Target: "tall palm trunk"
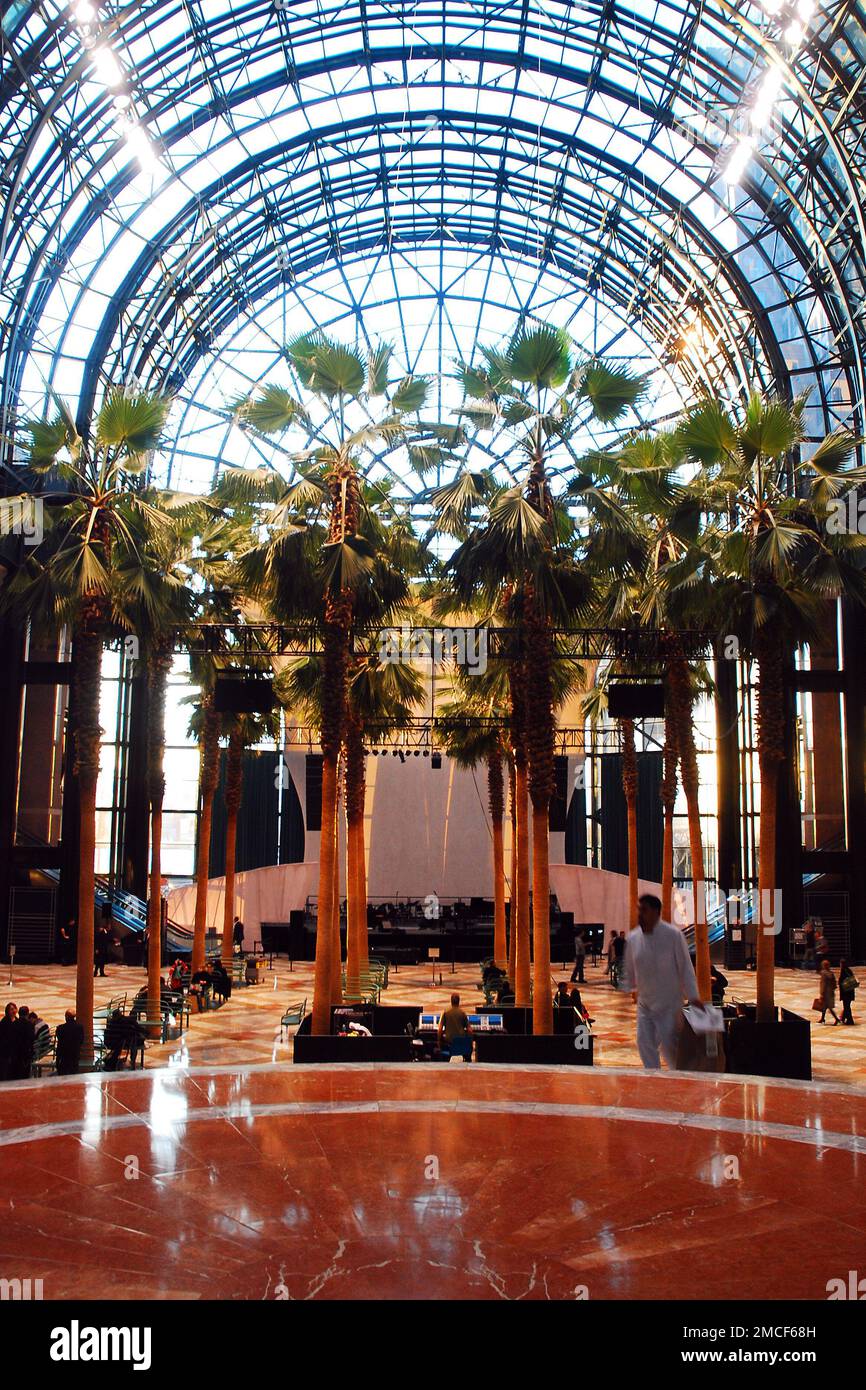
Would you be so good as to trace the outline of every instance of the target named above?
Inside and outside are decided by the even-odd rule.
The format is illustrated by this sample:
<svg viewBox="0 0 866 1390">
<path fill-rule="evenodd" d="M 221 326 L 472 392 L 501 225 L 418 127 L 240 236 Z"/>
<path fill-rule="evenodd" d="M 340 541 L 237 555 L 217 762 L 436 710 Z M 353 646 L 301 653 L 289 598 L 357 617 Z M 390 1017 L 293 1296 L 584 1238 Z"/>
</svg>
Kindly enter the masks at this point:
<svg viewBox="0 0 866 1390">
<path fill-rule="evenodd" d="M 147 1012 L 149 1019 L 156 1020 L 160 1018 L 160 976 L 162 956 L 162 901 L 161 844 L 164 794 L 165 788 L 164 761 L 166 683 L 171 664 L 171 649 L 167 645 L 158 647 L 151 655 L 148 662 L 147 748 L 148 766 L 148 792 L 151 821 L 151 843 L 150 876 L 147 914 L 148 932 L 147 969 L 148 973 Z M 152 1036 L 159 1036 L 159 1025 L 153 1025 Z"/>
<path fill-rule="evenodd" d="M 202 700 L 203 725 L 201 739 L 200 792 L 201 799 L 197 841 L 196 870 L 196 891 L 193 944 L 191 962 L 191 973 L 204 969 L 207 922 L 207 908 L 213 802 L 219 780 L 219 741 L 221 726 L 220 714 L 213 708 L 213 695 L 207 695 Z"/>
<path fill-rule="evenodd" d="M 244 735 L 236 722 L 230 733 L 226 765 L 225 798 L 226 820 L 224 886 L 223 923 L 221 947 L 221 956 L 224 961 L 231 959 L 233 948 L 233 926 L 235 911 L 236 851 L 238 816 L 242 798 Z"/>
<path fill-rule="evenodd" d="M 755 915 L 756 927 L 757 1022 L 772 1022 L 775 1018 L 774 976 L 775 962 L 775 938 L 781 926 L 775 919 L 777 817 L 779 775 L 785 756 L 785 699 L 782 649 L 771 635 L 761 631 L 756 647 L 758 673 L 756 727 L 760 782 L 761 786 L 758 909 Z"/>
<path fill-rule="evenodd" d="M 680 762 L 682 782 L 687 804 L 690 850 L 692 865 L 693 907 L 697 980 L 700 998 L 710 1001 L 712 992 L 710 969 L 709 934 L 706 907 L 706 890 L 703 847 L 699 800 L 699 777 L 697 751 L 694 737 L 692 689 L 688 665 L 683 656 L 674 656 L 668 667 L 670 689 L 673 695 L 676 736 Z"/>
<path fill-rule="evenodd" d="M 517 847 L 517 796 L 515 766 L 513 754 L 509 754 L 508 761 L 510 796 L 511 842 L 511 864 L 509 913 L 508 956 L 507 977 L 513 988 L 515 980 L 516 943 L 518 858 Z"/>
<path fill-rule="evenodd" d="M 517 805 L 516 809 L 517 827 L 517 898 L 515 962 L 515 1004 L 519 1007 L 529 1007 L 531 1003 L 530 978 L 531 974 L 530 945 L 530 885 L 528 773 L 525 760 L 521 758 L 517 763 L 516 774 Z"/>
<path fill-rule="evenodd" d="M 677 787 L 676 721 L 669 710 L 665 719 L 665 738 L 663 758 L 663 774 L 661 788 L 664 830 L 663 837 L 662 894 L 662 914 L 669 921 L 673 920 L 673 821 Z"/>
<path fill-rule="evenodd" d="M 622 768 L 622 783 L 626 806 L 628 855 L 628 931 L 637 925 L 639 888 L 638 881 L 637 793 L 638 789 L 638 769 L 635 742 L 635 726 L 631 719 L 622 719 L 621 724 L 623 745 Z"/>
<path fill-rule="evenodd" d="M 333 939 L 331 962 L 331 1004 L 336 1007 L 342 1003 L 342 980 L 341 976 L 342 958 L 340 892 L 339 820 L 340 816 L 340 778 L 338 765 L 337 797 L 334 836 L 336 850 L 334 860 Z"/>
<path fill-rule="evenodd" d="M 79 856 L 77 912 L 78 932 L 76 994 L 76 1017 L 84 1032 L 82 1061 L 89 1064 L 93 1057 L 93 994 L 94 960 L 96 793 L 99 768 L 101 728 L 99 723 L 104 613 L 100 596 L 95 596 L 86 605 L 75 636 L 75 687 L 74 702 L 76 714 L 74 772 L 78 780 L 79 800 Z"/>
<path fill-rule="evenodd" d="M 513 659 L 509 671 L 509 688 L 511 708 L 511 739 L 514 752 L 514 790 L 515 856 L 512 916 L 514 943 L 514 970 L 515 1006 L 525 1008 L 531 1005 L 530 974 L 530 891 L 529 866 L 528 775 L 525 737 L 526 715 L 525 667 L 523 662 Z"/>
<path fill-rule="evenodd" d="M 532 808 L 533 1030 L 535 1034 L 548 1034 L 553 1032 L 553 1011 L 550 966 L 549 810 L 554 783 L 554 722 L 551 678 L 552 642 L 547 621 L 536 605 L 535 595 L 527 584 L 525 605 L 527 643 L 526 716 L 526 731 L 529 766 L 529 790 Z"/>
<path fill-rule="evenodd" d="M 363 826 L 365 787 L 364 752 L 362 735 L 356 719 L 350 715 L 348 723 L 345 756 L 345 788 L 347 855 L 347 916 L 346 975 L 348 992 L 358 992 L 366 925 L 366 901 L 362 894 L 362 874 L 358 857 L 363 855 Z"/>
<path fill-rule="evenodd" d="M 494 899 L 494 940 L 493 953 L 496 964 L 501 968 L 505 967 L 507 959 L 505 908 L 504 839 L 503 825 L 504 795 L 503 770 L 501 752 L 497 752 L 488 758 L 488 798 L 492 824 Z"/>
<path fill-rule="evenodd" d="M 357 883 L 356 898 L 359 916 L 358 936 L 359 942 L 358 951 L 359 963 L 363 971 L 369 967 L 368 919 L 367 895 L 366 854 L 364 836 L 364 822 L 362 817 L 355 826 L 356 844 L 356 875 Z"/>
<path fill-rule="evenodd" d="M 332 979 L 334 862 L 336 855 L 335 833 L 337 797 L 337 757 L 335 753 L 323 754 L 322 781 L 322 809 L 319 862 L 318 915 L 317 921 L 312 1028 L 313 1034 L 328 1034 L 330 1029 L 331 983 Z"/>
<path fill-rule="evenodd" d="M 335 908 L 334 876 L 337 857 L 337 817 L 339 761 L 346 720 L 348 668 L 354 604 L 351 591 L 342 588 L 338 593 L 328 593 L 325 605 L 323 645 L 321 742 L 323 759 L 322 778 L 322 810 L 319 865 L 318 914 L 311 1032 L 316 1035 L 329 1034 L 333 987 Z M 330 504 L 329 542 L 337 543 L 356 532 L 359 506 L 357 477 L 350 461 L 344 459 L 327 475 Z"/>
</svg>

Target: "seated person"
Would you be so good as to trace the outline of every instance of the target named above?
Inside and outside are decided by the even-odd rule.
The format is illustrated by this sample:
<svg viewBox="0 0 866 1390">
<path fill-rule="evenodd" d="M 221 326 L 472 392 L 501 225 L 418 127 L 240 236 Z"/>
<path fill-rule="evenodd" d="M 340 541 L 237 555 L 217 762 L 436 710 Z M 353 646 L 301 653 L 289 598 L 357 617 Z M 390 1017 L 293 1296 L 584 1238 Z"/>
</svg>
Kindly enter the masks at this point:
<svg viewBox="0 0 866 1390">
<path fill-rule="evenodd" d="M 122 1054 L 125 1049 L 129 1063 L 134 1064 L 135 1057 L 143 1041 L 144 1034 L 140 1026 L 132 1016 L 125 1014 L 120 1010 L 116 1010 L 107 1021 L 104 1038 L 106 1051 L 103 1061 L 104 1070 L 115 1070 L 120 1067 Z"/>
<path fill-rule="evenodd" d="M 30 1015 L 30 1021 L 34 1030 L 34 1050 L 38 1056 L 50 1039 L 50 1029 L 48 1024 L 45 1020 L 41 1018 L 35 1010 L 31 1010 Z"/>
<path fill-rule="evenodd" d="M 217 959 L 212 965 L 210 975 L 210 980 L 214 994 L 224 999 L 230 998 L 232 990 L 232 982 L 221 960 Z"/>
<path fill-rule="evenodd" d="M 505 978 L 505 972 L 496 964 L 494 960 L 489 960 L 483 963 L 482 970 L 482 986 L 495 983 Z"/>
<path fill-rule="evenodd" d="M 569 992 L 569 986 L 567 982 L 559 982 L 554 997 L 554 1006 L 559 1007 L 572 1007 L 572 1001 Z"/>
<path fill-rule="evenodd" d="M 581 995 L 579 989 L 574 985 L 570 992 L 569 998 L 572 1006 L 580 1017 L 588 1023 L 594 1022 L 594 1019 L 590 1018 L 587 1008 L 583 1004 Z"/>
<path fill-rule="evenodd" d="M 491 993 L 495 1003 L 498 1005 L 502 1005 L 504 999 L 509 998 L 513 1003 L 514 993 L 514 989 L 506 974 L 503 972 L 500 979 L 494 982 L 491 987 Z"/>
<path fill-rule="evenodd" d="M 450 1007 L 443 1011 L 440 1017 L 437 1032 L 439 1048 L 448 1047 L 455 1038 L 466 1038 L 471 1036 L 471 1029 L 467 1015 L 460 1007 L 460 995 L 452 992 Z"/>
<path fill-rule="evenodd" d="M 74 1010 L 68 1009 L 65 1013 L 65 1022 L 57 1027 L 56 1034 L 56 1072 L 57 1076 L 77 1073 L 84 1039 L 84 1029 L 77 1023 Z"/>
<path fill-rule="evenodd" d="M 147 1013 L 148 1001 L 148 986 L 146 985 L 137 993 L 130 1011 L 133 1016 L 139 1013 Z M 172 1002 L 174 992 L 170 989 L 165 980 L 160 978 L 160 1011 L 168 1010 Z"/>
<path fill-rule="evenodd" d="M 711 974 L 711 984 L 712 1004 L 719 1006 L 723 1004 L 725 992 L 728 985 L 728 980 L 724 975 L 715 965 L 711 965 L 710 976 Z"/>
<path fill-rule="evenodd" d="M 176 991 L 181 991 L 189 976 L 189 968 L 184 961 L 179 958 L 173 963 L 169 976 L 169 983 L 172 989 Z"/>
</svg>

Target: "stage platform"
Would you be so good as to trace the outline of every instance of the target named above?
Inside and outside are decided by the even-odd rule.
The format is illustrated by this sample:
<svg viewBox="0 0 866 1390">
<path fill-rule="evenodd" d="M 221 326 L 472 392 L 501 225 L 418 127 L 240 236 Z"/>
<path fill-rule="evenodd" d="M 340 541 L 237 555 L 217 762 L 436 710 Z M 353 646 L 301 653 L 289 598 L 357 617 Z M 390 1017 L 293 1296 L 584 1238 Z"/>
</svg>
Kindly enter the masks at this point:
<svg viewBox="0 0 866 1390">
<path fill-rule="evenodd" d="M 862 1170 L 866 1156 L 866 1094 L 835 1086 L 615 1071 L 464 1066 L 310 1068 L 265 1064 L 16 1083 L 0 1087 L 0 1206 L 4 1236 L 0 1277 L 42 1279 L 44 1299 L 589 1299 L 678 1298 L 824 1300 L 828 1281 L 862 1266 L 866 1221 Z"/>
</svg>

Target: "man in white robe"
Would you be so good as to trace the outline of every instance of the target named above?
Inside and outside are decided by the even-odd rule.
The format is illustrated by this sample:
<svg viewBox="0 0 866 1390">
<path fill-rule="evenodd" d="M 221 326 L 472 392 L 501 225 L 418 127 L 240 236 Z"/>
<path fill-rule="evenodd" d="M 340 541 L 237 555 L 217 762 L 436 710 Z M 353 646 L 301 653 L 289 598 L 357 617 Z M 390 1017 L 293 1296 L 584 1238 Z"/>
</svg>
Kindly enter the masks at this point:
<svg viewBox="0 0 866 1390">
<path fill-rule="evenodd" d="M 637 1047 L 645 1069 L 660 1069 L 660 1051 L 670 1069 L 676 1066 L 677 1039 L 684 1000 L 703 1009 L 685 937 L 680 929 L 661 919 L 661 903 L 657 897 L 646 893 L 639 899 L 638 928 L 630 932 L 626 941 L 622 988 L 631 992 L 637 998 Z"/>
</svg>

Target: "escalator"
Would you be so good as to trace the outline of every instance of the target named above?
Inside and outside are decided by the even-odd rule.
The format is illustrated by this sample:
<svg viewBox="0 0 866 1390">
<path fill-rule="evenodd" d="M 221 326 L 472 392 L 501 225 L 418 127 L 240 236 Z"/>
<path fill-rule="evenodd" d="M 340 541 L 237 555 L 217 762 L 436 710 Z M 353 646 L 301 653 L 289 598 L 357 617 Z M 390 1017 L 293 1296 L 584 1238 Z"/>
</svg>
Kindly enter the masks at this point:
<svg viewBox="0 0 866 1390">
<path fill-rule="evenodd" d="M 113 925 L 118 928 L 121 940 L 131 935 L 143 935 L 147 925 L 147 902 L 136 895 L 111 886 L 109 879 L 103 875 L 95 875 L 95 907 L 101 910 L 109 908 Z M 164 923 L 165 950 L 181 955 L 191 953 L 193 940 L 193 931 L 169 918 Z M 56 868 L 40 868 L 37 872 L 44 879 L 55 885 L 60 882 L 60 870 Z M 39 848 L 48 846 L 30 832 L 20 830 L 15 838 Z"/>
</svg>

